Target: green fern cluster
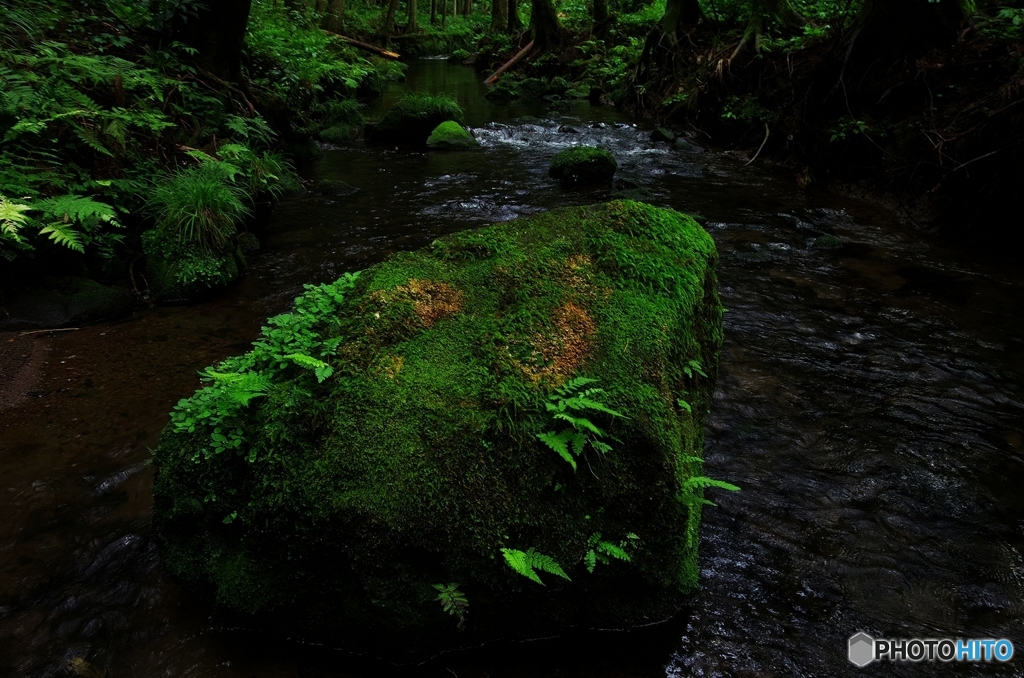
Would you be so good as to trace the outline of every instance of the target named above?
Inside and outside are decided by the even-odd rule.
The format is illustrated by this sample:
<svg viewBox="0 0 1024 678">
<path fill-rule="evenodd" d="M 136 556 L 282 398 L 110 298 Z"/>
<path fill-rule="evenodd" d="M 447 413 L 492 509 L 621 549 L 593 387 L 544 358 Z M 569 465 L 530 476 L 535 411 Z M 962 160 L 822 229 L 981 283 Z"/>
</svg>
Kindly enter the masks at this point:
<svg viewBox="0 0 1024 678">
<path fill-rule="evenodd" d="M 571 581 L 560 565 L 551 557 L 540 553 L 531 548 L 526 551 L 506 548 L 501 548 L 505 561 L 510 568 L 517 573 L 541 585 L 545 585 L 538 574 L 538 571 L 549 573 L 568 581 Z"/>
<path fill-rule="evenodd" d="M 271 385 L 281 372 L 297 367 L 314 375 L 318 384 L 333 376 L 334 369 L 327 361 L 337 350 L 339 343 L 336 332 L 338 322 L 337 311 L 345 299 L 345 294 L 355 286 L 359 273 L 349 273 L 332 284 L 306 285 L 306 293 L 296 300 L 295 312 L 270 318 L 261 338 L 250 352 L 221 362 L 216 369 L 210 368 L 199 374 L 207 384 L 190 398 L 180 400 L 171 414 L 172 430 L 179 435 L 208 432 L 209 440 L 201 450 L 207 457 L 227 451 L 244 452 L 243 413 L 254 399 L 266 396 Z M 256 461 L 255 450 L 250 449 L 246 457 L 249 462 Z M 333 318 L 335 325 L 324 326 L 324 318 Z M 199 460 L 201 453 L 197 451 L 194 459 Z"/>
<path fill-rule="evenodd" d="M 596 397 L 605 392 L 602 388 L 583 388 L 589 384 L 596 383 L 596 379 L 578 377 L 567 382 L 553 393 L 545 404 L 547 411 L 553 413 L 554 423 L 565 422 L 571 427 L 556 431 L 549 431 L 537 434 L 537 438 L 553 450 L 576 470 L 577 466 L 575 458 L 582 454 L 588 444 L 600 453 L 608 453 L 612 447 L 600 439 L 606 436 L 605 432 L 582 414 L 592 412 L 602 413 L 613 417 L 623 417 L 624 415 L 608 407 L 599 401 Z"/>
<path fill-rule="evenodd" d="M 626 547 L 639 541 L 639 537 L 635 533 L 629 532 L 624 539 L 618 544 L 604 540 L 600 532 L 595 532 L 588 540 L 588 550 L 584 557 L 584 563 L 587 570 L 592 574 L 598 563 L 606 564 L 610 563 L 611 559 L 615 559 L 626 562 L 631 562 L 633 557 L 626 551 Z"/>
<path fill-rule="evenodd" d="M 32 202 L 28 204 L 12 201 L 0 193 L 0 257 L 13 261 L 16 252 L 34 249 L 22 229 L 32 228 L 35 233 L 47 237 L 56 244 L 78 252 L 84 252 L 86 245 L 94 243 L 100 246 L 101 252 L 113 257 L 112 248 L 124 238 L 119 234 L 105 231 L 104 226 L 117 228 L 121 226 L 113 207 L 90 198 L 74 195 L 66 195 Z M 39 216 L 29 215 L 35 211 Z"/>
</svg>

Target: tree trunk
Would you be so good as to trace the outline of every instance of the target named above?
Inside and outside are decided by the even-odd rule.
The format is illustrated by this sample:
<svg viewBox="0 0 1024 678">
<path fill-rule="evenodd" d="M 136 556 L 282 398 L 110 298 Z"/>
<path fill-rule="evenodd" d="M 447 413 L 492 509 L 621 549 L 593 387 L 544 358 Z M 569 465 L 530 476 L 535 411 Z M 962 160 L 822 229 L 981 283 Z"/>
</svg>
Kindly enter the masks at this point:
<svg viewBox="0 0 1024 678">
<path fill-rule="evenodd" d="M 408 18 L 408 26 L 407 33 L 413 34 L 418 31 L 417 15 L 418 9 L 417 4 L 417 0 L 407 0 Z"/>
<path fill-rule="evenodd" d="M 493 33 L 499 33 L 505 31 L 508 23 L 508 12 L 509 0 L 492 0 L 491 13 L 491 18 L 490 31 Z"/>
<path fill-rule="evenodd" d="M 694 25 L 703 19 L 703 13 L 698 0 L 667 0 L 665 13 L 661 21 L 661 30 L 664 35 L 672 36 L 675 43 L 677 32 L 685 26 Z"/>
<path fill-rule="evenodd" d="M 515 36 L 523 32 L 523 26 L 519 12 L 519 0 L 508 0 L 508 34 Z"/>
<path fill-rule="evenodd" d="M 182 22 L 173 27 L 175 39 L 196 49 L 197 53 L 193 58 L 199 67 L 212 73 L 225 80 L 237 82 L 241 81 L 241 56 L 248 19 L 251 7 L 251 0 L 222 0 L 205 4 L 198 12 L 198 16 Z"/>
<path fill-rule="evenodd" d="M 532 0 L 532 7 L 530 28 L 537 48 L 544 50 L 559 46 L 564 43 L 565 35 L 552 0 Z"/>
<path fill-rule="evenodd" d="M 433 25 L 436 23 L 437 17 L 437 0 L 431 0 L 430 7 L 430 24 Z"/>
<path fill-rule="evenodd" d="M 326 14 L 322 23 L 322 27 L 331 32 L 339 32 L 343 29 L 345 5 L 345 0 L 330 0 L 328 5 Z"/>
<path fill-rule="evenodd" d="M 593 7 L 594 35 L 602 38 L 606 37 L 610 18 L 609 13 L 608 0 L 593 0 Z"/>
<path fill-rule="evenodd" d="M 390 0 L 382 28 L 382 33 L 385 38 L 389 37 L 392 35 L 394 27 L 394 18 L 399 4 L 399 0 Z"/>
<path fill-rule="evenodd" d="M 472 8 L 472 0 L 464 0 L 462 11 L 463 16 L 469 16 L 471 12 Z"/>
</svg>

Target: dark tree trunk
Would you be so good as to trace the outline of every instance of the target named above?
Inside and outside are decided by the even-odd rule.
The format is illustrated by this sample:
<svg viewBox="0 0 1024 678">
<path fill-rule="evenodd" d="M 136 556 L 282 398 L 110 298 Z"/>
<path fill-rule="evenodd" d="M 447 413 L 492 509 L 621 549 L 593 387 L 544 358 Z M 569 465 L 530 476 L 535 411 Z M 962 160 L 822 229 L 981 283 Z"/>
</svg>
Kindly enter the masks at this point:
<svg viewBox="0 0 1024 678">
<path fill-rule="evenodd" d="M 678 32 L 683 27 L 696 24 L 703 19 L 703 13 L 698 0 L 668 0 L 665 12 L 661 21 L 661 30 L 664 35 L 671 36 L 674 43 Z"/>
<path fill-rule="evenodd" d="M 433 25 L 436 23 L 437 17 L 437 0 L 431 0 L 430 7 L 430 24 Z"/>
<path fill-rule="evenodd" d="M 508 0 L 508 33 L 513 36 L 518 35 L 523 32 L 523 26 L 519 12 L 519 0 Z"/>
<path fill-rule="evenodd" d="M 560 23 L 552 0 L 532 0 L 532 7 L 530 28 L 534 39 L 535 47 L 544 50 L 564 44 L 564 31 Z"/>
<path fill-rule="evenodd" d="M 604 37 L 607 33 L 610 18 L 609 13 L 608 0 L 593 0 L 593 10 L 594 34 L 599 37 Z"/>
<path fill-rule="evenodd" d="M 174 38 L 198 50 L 194 58 L 198 66 L 225 80 L 237 82 L 241 81 L 241 56 L 251 4 L 251 0 L 222 0 L 208 3 L 196 16 L 182 22 L 174 27 Z"/>
<path fill-rule="evenodd" d="M 472 0 L 464 0 L 463 6 L 463 10 L 462 12 L 464 16 L 470 16 L 472 9 Z"/>
<path fill-rule="evenodd" d="M 399 0 L 390 0 L 387 10 L 382 28 L 382 33 L 384 37 L 389 37 L 392 35 L 394 27 L 394 18 L 398 8 Z"/>
<path fill-rule="evenodd" d="M 491 13 L 491 18 L 490 31 L 494 33 L 499 33 L 506 30 L 508 23 L 508 10 L 509 0 L 492 0 Z"/>
<path fill-rule="evenodd" d="M 345 0 L 330 0 L 328 5 L 326 14 L 323 21 L 323 28 L 329 31 L 336 32 L 341 32 L 343 28 L 345 5 Z"/>
<path fill-rule="evenodd" d="M 407 0 L 408 20 L 408 27 L 407 32 L 411 34 L 416 32 L 418 30 L 417 15 L 418 9 L 417 4 L 417 0 Z"/>
</svg>

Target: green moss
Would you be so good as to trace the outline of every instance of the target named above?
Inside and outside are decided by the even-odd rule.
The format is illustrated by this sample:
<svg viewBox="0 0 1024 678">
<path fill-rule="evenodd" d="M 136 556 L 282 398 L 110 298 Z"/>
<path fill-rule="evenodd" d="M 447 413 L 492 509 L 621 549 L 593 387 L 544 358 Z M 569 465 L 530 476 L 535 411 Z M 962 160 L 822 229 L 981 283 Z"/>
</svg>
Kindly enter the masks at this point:
<svg viewBox="0 0 1024 678">
<path fill-rule="evenodd" d="M 411 93 L 399 100 L 372 129 L 371 139 L 376 141 L 393 142 L 423 143 L 436 127 L 446 121 L 464 122 L 464 112 L 457 102 L 444 95 L 432 95 L 421 93 Z"/>
<path fill-rule="evenodd" d="M 215 289 L 228 285 L 239 278 L 245 269 L 245 261 L 241 252 L 233 242 L 223 247 L 211 249 L 192 243 L 183 243 L 175 235 L 166 233 L 159 228 L 143 233 L 142 242 L 146 258 L 147 281 L 152 295 L 158 301 L 185 301 L 195 299 Z"/>
<path fill-rule="evenodd" d="M 617 163 L 613 155 L 607 150 L 595 147 L 579 146 L 566 149 L 558 153 L 553 159 L 548 175 L 556 179 L 565 187 L 587 184 L 609 184 L 617 168 Z"/>
<path fill-rule="evenodd" d="M 172 572 L 198 586 L 212 586 L 223 605 L 302 635 L 391 654 L 417 654 L 498 636 L 544 634 L 571 626 L 629 625 L 656 621 L 675 613 L 696 584 L 699 513 L 680 496 L 683 481 L 700 473 L 704 423 L 710 404 L 722 334 L 714 268 L 718 258 L 711 237 L 686 215 L 640 203 L 616 203 L 562 209 L 441 239 L 422 251 L 399 254 L 357 276 L 308 290 L 291 314 L 271 319 L 251 352 L 218 365 L 216 381 L 179 405 L 155 452 L 154 527 Z M 554 388 L 581 374 L 599 380 L 605 403 L 627 416 L 591 418 L 608 433 L 610 453 L 585 452 L 577 473 L 536 436 L 559 425 L 545 406 Z M 499 549 L 534 549 L 555 559 L 572 578 L 539 586 L 507 568 Z M 583 562 L 595 533 L 614 543 L 636 533 L 631 562 L 604 564 L 590 575 Z M 439 607 L 433 583 L 458 582 L 471 603 L 464 633 Z M 328 377 L 295 360 L 296 351 L 331 368 Z M 686 367 L 697 360 L 708 377 Z"/>
<path fill-rule="evenodd" d="M 480 145 L 475 138 L 464 128 L 459 123 L 452 121 L 446 121 L 437 126 L 432 132 L 426 142 L 428 147 L 440 149 L 463 149 L 476 148 Z"/>
</svg>

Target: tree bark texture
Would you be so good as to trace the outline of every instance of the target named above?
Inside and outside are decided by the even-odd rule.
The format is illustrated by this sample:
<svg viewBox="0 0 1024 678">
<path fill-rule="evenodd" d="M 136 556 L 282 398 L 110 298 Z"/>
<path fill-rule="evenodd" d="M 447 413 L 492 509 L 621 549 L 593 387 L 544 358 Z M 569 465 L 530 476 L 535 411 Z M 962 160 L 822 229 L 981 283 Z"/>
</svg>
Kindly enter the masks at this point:
<svg viewBox="0 0 1024 678">
<path fill-rule="evenodd" d="M 519 11 L 519 0 L 508 0 L 508 33 L 514 36 L 522 33 L 524 28 Z"/>
<path fill-rule="evenodd" d="M 343 29 L 345 5 L 345 0 L 330 0 L 323 22 L 322 27 L 329 31 L 335 32 L 339 32 Z"/>
<path fill-rule="evenodd" d="M 696 24 L 703 19 L 703 13 L 698 0 L 667 0 L 665 12 L 661 21 L 661 30 L 663 34 L 670 36 L 674 39 L 679 30 L 685 26 Z"/>
<path fill-rule="evenodd" d="M 593 8 L 594 34 L 599 37 L 604 37 L 607 33 L 610 17 L 609 13 L 608 0 L 593 0 Z"/>
<path fill-rule="evenodd" d="M 561 45 L 564 41 L 564 31 L 560 23 L 552 0 L 532 0 L 531 24 L 530 26 L 535 45 L 542 50 Z"/>
<path fill-rule="evenodd" d="M 394 18 L 398 8 L 399 0 L 390 0 L 382 28 L 382 33 L 386 38 L 392 35 L 394 28 Z"/>
<path fill-rule="evenodd" d="M 490 31 L 496 33 L 506 31 L 508 23 L 508 10 L 509 0 L 492 0 L 491 9 L 491 18 Z"/>
<path fill-rule="evenodd" d="M 418 11 L 417 0 L 407 0 L 408 20 L 408 24 L 407 33 L 413 34 L 418 31 L 417 13 Z"/>
</svg>

